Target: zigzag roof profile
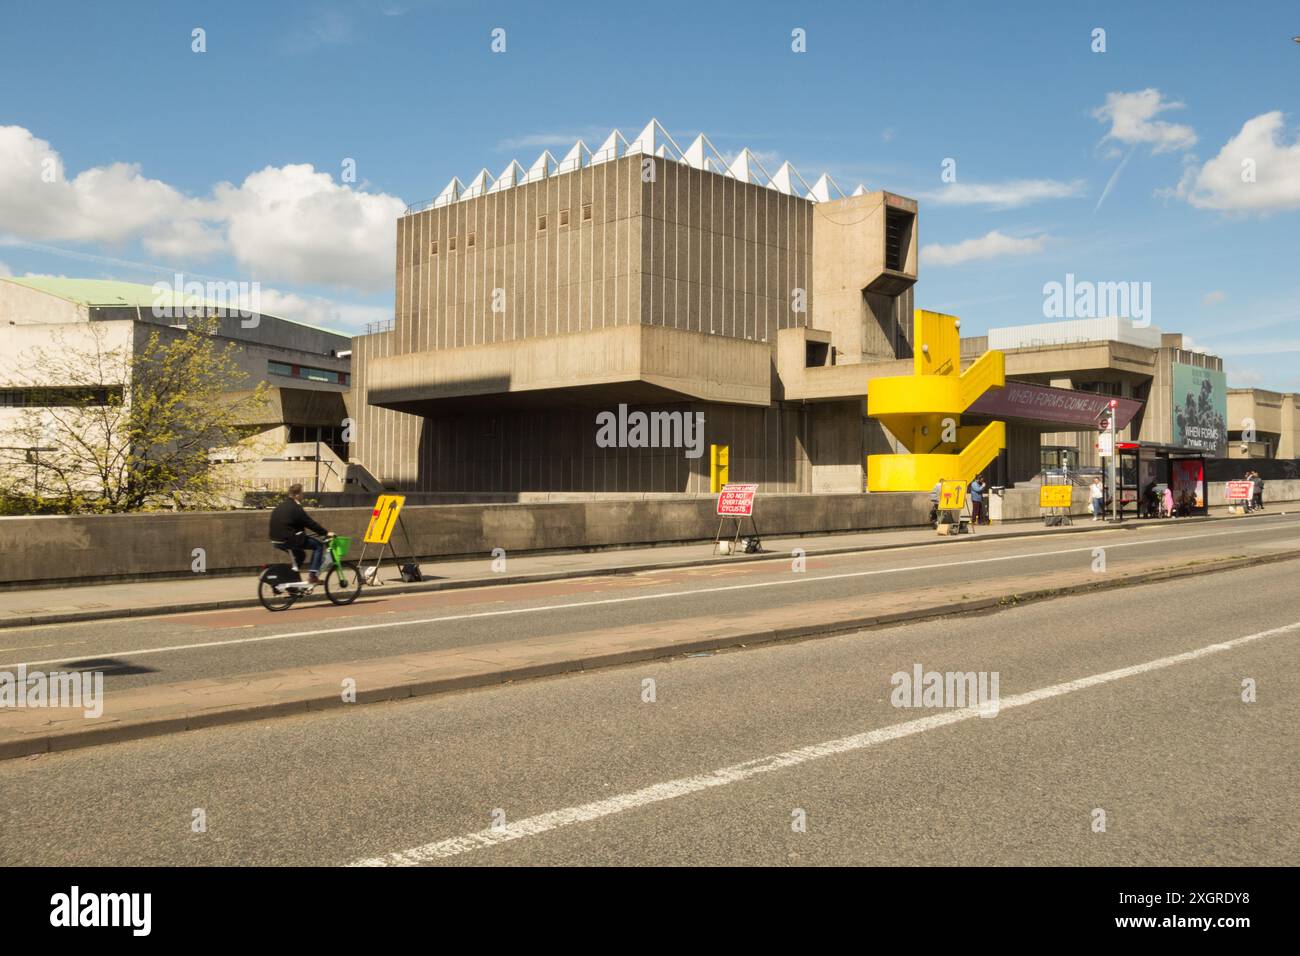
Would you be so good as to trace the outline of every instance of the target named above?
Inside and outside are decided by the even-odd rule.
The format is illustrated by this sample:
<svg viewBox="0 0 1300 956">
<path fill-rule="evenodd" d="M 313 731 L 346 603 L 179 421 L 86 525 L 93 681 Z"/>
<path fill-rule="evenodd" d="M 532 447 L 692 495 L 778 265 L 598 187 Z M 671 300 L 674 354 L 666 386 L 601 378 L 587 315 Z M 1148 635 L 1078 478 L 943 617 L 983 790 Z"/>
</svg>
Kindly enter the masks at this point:
<svg viewBox="0 0 1300 956">
<path fill-rule="evenodd" d="M 524 178 L 524 182 L 532 182 L 552 175 L 556 169 L 556 162 L 549 150 L 544 150 L 529 168 Z"/>
<path fill-rule="evenodd" d="M 512 160 L 497 178 L 495 182 L 487 192 L 492 193 L 502 191 L 520 184 L 524 180 L 525 172 L 517 161 Z"/>
<path fill-rule="evenodd" d="M 495 193 L 553 176 L 587 168 L 633 154 L 652 155 L 697 169 L 758 185 L 813 202 L 828 202 L 847 196 L 830 175 L 824 173 L 810 187 L 790 162 L 783 162 L 774 174 L 770 175 L 752 150 L 743 146 L 729 162 L 704 133 L 699 133 L 684 151 L 657 118 L 652 118 L 631 142 L 615 127 L 593 152 L 581 138 L 558 160 L 546 149 L 526 171 L 514 159 L 495 180 L 484 168 L 466 187 L 455 177 L 434 200 L 408 207 L 407 214 L 486 194 Z M 860 183 L 851 194 L 855 197 L 867 195 L 868 189 Z"/>
</svg>

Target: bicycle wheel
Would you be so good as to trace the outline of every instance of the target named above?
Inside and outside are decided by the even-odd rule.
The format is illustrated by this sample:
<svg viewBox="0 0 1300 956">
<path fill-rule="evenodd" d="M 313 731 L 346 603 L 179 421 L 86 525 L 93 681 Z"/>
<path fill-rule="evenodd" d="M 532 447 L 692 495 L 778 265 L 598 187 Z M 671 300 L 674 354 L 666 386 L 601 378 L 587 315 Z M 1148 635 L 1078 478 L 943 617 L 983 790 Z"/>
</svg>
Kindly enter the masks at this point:
<svg viewBox="0 0 1300 956">
<path fill-rule="evenodd" d="M 283 592 L 277 592 L 274 586 L 266 577 L 266 571 L 259 577 L 258 596 L 261 603 L 268 611 L 282 611 L 287 609 L 297 600 L 297 594 L 292 590 L 287 590 Z"/>
<path fill-rule="evenodd" d="M 328 569 L 323 579 L 326 594 L 330 601 L 337 605 L 351 604 L 360 594 L 363 584 L 360 568 L 356 563 L 345 563 Z"/>
</svg>

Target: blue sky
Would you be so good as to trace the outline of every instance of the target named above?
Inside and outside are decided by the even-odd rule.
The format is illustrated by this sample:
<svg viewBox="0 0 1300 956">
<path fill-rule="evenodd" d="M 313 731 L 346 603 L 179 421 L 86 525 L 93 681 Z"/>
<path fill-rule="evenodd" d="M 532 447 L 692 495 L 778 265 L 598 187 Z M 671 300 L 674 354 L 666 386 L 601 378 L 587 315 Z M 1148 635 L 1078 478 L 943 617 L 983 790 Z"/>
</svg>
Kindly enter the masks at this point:
<svg viewBox="0 0 1300 956">
<path fill-rule="evenodd" d="M 593 147 L 615 126 L 630 138 L 654 115 L 683 146 L 702 131 L 727 155 L 748 145 L 771 171 L 789 159 L 809 182 L 827 170 L 847 192 L 859 183 L 920 198 L 922 258 L 917 305 L 961 315 L 965 332 L 1043 320 L 1043 285 L 1072 273 L 1080 280 L 1151 282 L 1153 322 L 1225 357 L 1231 384 L 1300 390 L 1300 48 L 1300 8 L 1293 3 L 958 3 L 491 3 L 367 0 L 351 3 L 73 3 L 7 4 L 0 62 L 0 270 L 155 281 L 172 273 L 260 281 L 266 310 L 352 329 L 391 310 L 393 217 L 405 203 L 433 197 L 454 174 L 466 181 L 484 166 L 496 174 L 514 157 L 527 167 L 544 147 L 560 155 L 580 135 Z M 47 158 L 57 165 L 59 182 L 45 189 L 31 178 Z M 506 30 L 506 52 L 490 50 L 494 28 Z M 1255 182 L 1240 182 L 1241 159 L 1255 163 Z M 791 51 L 795 28 L 806 30 L 806 52 Z M 205 30 L 206 53 L 192 51 L 194 28 Z M 356 160 L 356 182 L 341 181 L 345 159 Z M 944 159 L 955 160 L 956 182 L 941 180 Z M 1105 29 L 1105 52 L 1093 52 L 1095 28 Z"/>
</svg>

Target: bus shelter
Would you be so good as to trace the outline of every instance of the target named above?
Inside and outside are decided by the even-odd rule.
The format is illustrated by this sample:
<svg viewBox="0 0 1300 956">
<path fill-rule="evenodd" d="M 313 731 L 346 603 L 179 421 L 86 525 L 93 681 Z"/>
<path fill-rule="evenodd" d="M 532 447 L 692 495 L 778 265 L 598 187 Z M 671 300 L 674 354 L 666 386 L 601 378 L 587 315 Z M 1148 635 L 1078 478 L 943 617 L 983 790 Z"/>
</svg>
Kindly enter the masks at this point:
<svg viewBox="0 0 1300 956">
<path fill-rule="evenodd" d="M 1205 469 L 1206 452 L 1195 448 L 1144 441 L 1117 443 L 1117 490 L 1122 518 L 1126 510 L 1135 517 L 1157 517 L 1163 514 L 1163 492 L 1167 487 L 1172 493 L 1173 516 L 1182 517 L 1207 514 L 1208 498 Z"/>
</svg>

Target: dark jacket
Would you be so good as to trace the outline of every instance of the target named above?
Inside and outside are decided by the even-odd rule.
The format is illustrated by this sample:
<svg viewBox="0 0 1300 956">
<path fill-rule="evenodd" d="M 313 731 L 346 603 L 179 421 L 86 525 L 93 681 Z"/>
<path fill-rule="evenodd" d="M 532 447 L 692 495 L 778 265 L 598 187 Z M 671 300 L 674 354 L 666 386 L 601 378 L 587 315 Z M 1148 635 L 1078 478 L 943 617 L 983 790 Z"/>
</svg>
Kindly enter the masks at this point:
<svg viewBox="0 0 1300 956">
<path fill-rule="evenodd" d="M 274 508 L 270 516 L 269 529 L 270 540 L 287 542 L 303 533 L 305 528 L 323 536 L 328 533 L 327 529 L 311 519 L 303 508 L 294 499 L 286 499 Z"/>
</svg>

